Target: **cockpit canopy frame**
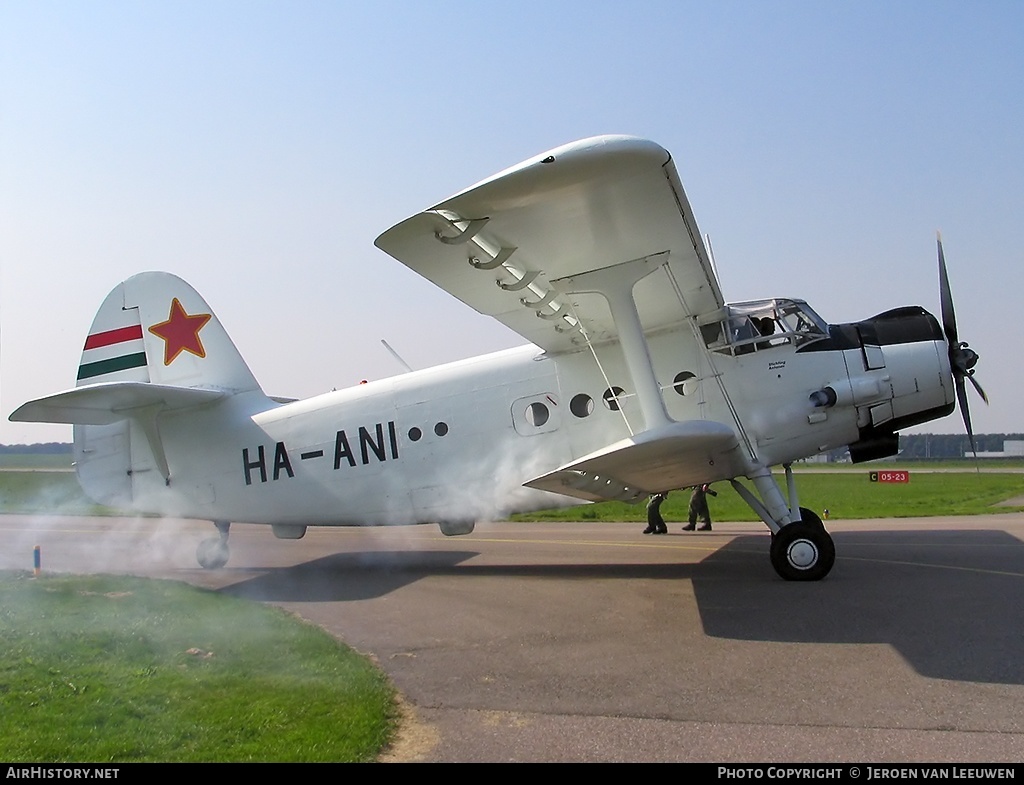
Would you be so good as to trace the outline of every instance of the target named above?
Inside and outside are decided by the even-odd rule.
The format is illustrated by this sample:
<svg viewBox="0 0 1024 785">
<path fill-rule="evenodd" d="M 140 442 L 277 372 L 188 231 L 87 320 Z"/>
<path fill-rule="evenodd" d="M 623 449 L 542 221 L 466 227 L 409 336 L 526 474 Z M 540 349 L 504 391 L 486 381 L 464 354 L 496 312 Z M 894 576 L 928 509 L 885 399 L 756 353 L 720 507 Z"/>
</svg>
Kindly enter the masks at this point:
<svg viewBox="0 0 1024 785">
<path fill-rule="evenodd" d="M 793 345 L 797 350 L 812 342 L 828 338 L 829 330 L 827 323 L 803 300 L 784 298 L 769 299 L 726 304 L 723 308 L 698 318 L 698 325 L 703 339 L 708 349 L 722 354 L 739 355 Z"/>
</svg>

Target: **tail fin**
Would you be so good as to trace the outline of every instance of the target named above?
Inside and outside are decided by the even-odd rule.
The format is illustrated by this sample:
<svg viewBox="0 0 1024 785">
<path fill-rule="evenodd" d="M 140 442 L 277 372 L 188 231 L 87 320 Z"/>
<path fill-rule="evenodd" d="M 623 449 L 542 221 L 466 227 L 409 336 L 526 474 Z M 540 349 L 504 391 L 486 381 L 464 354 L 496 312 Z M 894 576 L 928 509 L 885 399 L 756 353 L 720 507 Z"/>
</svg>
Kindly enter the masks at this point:
<svg viewBox="0 0 1024 785">
<path fill-rule="evenodd" d="M 129 278 L 111 292 L 100 307 L 87 337 L 77 378 L 78 387 L 99 382 L 127 381 L 221 390 L 230 393 L 258 390 L 259 386 L 246 364 L 205 301 L 192 287 L 178 277 L 163 272 L 147 272 Z"/>
<path fill-rule="evenodd" d="M 172 274 L 149 271 L 132 277 L 115 287 L 100 306 L 86 339 L 74 389 L 25 403 L 9 416 L 11 420 L 75 424 L 75 466 L 84 489 L 96 501 L 117 506 L 131 506 L 133 472 L 156 468 L 169 482 L 170 472 L 161 439 L 158 419 L 163 412 L 210 404 L 222 398 L 246 392 L 260 392 L 260 386 L 204 299 L 188 284 Z"/>
</svg>

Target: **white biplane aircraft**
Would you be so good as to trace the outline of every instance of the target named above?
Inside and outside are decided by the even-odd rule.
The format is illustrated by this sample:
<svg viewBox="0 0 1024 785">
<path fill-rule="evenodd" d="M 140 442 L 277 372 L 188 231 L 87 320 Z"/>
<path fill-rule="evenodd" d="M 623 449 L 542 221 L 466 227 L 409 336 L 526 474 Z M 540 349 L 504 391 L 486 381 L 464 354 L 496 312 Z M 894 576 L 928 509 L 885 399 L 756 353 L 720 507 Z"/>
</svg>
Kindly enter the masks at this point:
<svg viewBox="0 0 1024 785">
<path fill-rule="evenodd" d="M 375 240 L 378 247 L 485 315 L 493 316 L 528 340 L 530 345 L 291 402 L 266 396 L 205 301 L 185 282 L 167 273 L 146 272 L 120 283 L 101 305 L 85 343 L 75 389 L 25 403 L 10 419 L 74 424 L 75 467 L 84 490 L 98 502 L 130 510 L 212 520 L 220 534 L 199 544 L 198 560 L 207 569 L 226 564 L 229 521 L 270 524 L 277 538 L 300 539 L 309 525 L 381 525 L 437 522 L 445 535 L 468 534 L 477 520 L 582 501 L 639 500 L 651 494 L 727 479 L 771 529 L 770 563 L 785 580 L 818 580 L 830 572 L 835 545 L 816 514 L 799 506 L 791 462 L 848 444 L 854 462 L 896 454 L 899 429 L 945 416 L 959 403 L 970 434 L 964 379 L 972 381 L 977 355 L 959 340 L 939 241 L 942 324 L 920 306 L 899 308 L 856 323 L 829 325 L 800 299 L 781 298 L 726 304 L 670 154 L 652 141 L 605 135 L 560 147 L 512 167 L 394 226 Z M 770 472 L 780 464 L 786 473 L 785 495 Z"/>
</svg>

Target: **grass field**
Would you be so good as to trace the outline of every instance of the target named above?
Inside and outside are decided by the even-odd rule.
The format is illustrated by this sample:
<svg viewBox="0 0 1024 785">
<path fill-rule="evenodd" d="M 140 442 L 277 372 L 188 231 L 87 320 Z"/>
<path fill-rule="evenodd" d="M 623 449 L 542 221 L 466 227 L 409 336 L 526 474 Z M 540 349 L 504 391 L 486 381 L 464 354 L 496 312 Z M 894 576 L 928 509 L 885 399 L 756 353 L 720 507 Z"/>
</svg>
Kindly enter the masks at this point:
<svg viewBox="0 0 1024 785">
<path fill-rule="evenodd" d="M 0 454 L 0 470 L 7 469 L 35 469 L 58 470 L 72 470 L 72 457 L 70 453 L 65 454 Z"/>
<path fill-rule="evenodd" d="M 95 504 L 84 495 L 73 471 L 37 470 L 0 470 L 0 512 L 11 513 L 39 513 L 103 515 L 117 513 L 108 508 Z"/>
<path fill-rule="evenodd" d="M 172 582 L 103 576 L 46 576 L 36 579 L 24 574 L 0 573 L 0 641 L 0 760 L 61 762 L 206 761 L 369 761 L 375 759 L 394 731 L 394 693 L 383 675 L 368 661 L 321 631 L 277 609 Z"/>
<path fill-rule="evenodd" d="M 846 471 L 798 472 L 797 482 L 800 504 L 819 513 L 828 508 L 830 519 L 853 519 L 950 515 L 971 515 L 1024 510 L 1024 502 L 1017 506 L 995 506 L 1001 503 L 1024 495 L 1024 474 L 1007 472 L 978 473 L 971 468 L 947 473 L 910 469 L 910 483 L 892 484 L 869 482 L 869 469 L 852 472 Z M 643 521 L 646 515 L 644 505 L 604 502 L 513 517 L 517 520 L 554 520 Z M 722 521 L 752 521 L 758 518 L 726 481 L 713 485 L 719 496 L 709 498 L 712 519 Z M 687 490 L 671 493 L 660 510 L 668 521 L 686 521 L 689 496 Z"/>
<path fill-rule="evenodd" d="M 940 473 L 934 464 L 910 467 L 910 482 L 905 484 L 871 483 L 868 473 L 883 468 L 872 463 L 869 468 L 851 470 L 850 466 L 798 471 L 797 484 L 801 505 L 820 512 L 828 508 L 831 518 L 924 517 L 938 515 L 973 515 L 1024 509 L 1024 504 L 1009 507 L 995 505 L 1024 495 L 1024 473 L 989 468 L 980 473 L 971 465 L 960 467 L 943 465 Z M 108 515 L 118 512 L 93 503 L 84 496 L 72 472 L 44 471 L 13 471 L 0 469 L 0 512 Z M 645 506 L 608 502 L 553 510 L 513 517 L 522 521 L 557 520 L 639 521 L 645 518 Z M 727 482 L 714 485 L 720 496 L 709 498 L 713 519 L 739 521 L 756 520 L 755 515 Z M 671 494 L 661 509 L 666 520 L 685 520 L 689 493 L 681 491 Z"/>
</svg>

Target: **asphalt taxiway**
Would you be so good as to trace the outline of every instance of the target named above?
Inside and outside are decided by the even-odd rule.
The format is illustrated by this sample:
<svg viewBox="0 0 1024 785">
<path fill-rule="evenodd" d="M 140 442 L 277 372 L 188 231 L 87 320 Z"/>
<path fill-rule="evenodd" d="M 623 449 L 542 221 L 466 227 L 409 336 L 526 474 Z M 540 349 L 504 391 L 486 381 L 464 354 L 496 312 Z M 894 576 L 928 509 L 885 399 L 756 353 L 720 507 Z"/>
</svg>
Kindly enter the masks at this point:
<svg viewBox="0 0 1024 785">
<path fill-rule="evenodd" d="M 288 608 L 376 659 L 403 695 L 408 717 L 389 760 L 419 761 L 1020 762 L 1024 755 L 1024 513 L 989 516 L 828 522 L 839 554 L 831 576 L 818 583 L 789 583 L 778 579 L 767 560 L 769 534 L 759 523 L 723 523 L 709 533 L 642 536 L 642 524 L 577 523 L 485 524 L 472 535 L 447 539 L 433 526 L 374 529 L 311 529 L 302 541 L 277 541 L 266 527 L 235 525 L 231 533 L 232 558 L 225 569 L 204 572 L 194 562 L 195 546 L 214 529 L 206 522 L 0 515 L 0 568 L 31 569 L 33 545 L 40 544 L 44 571 L 121 572 L 180 580 Z"/>
</svg>

